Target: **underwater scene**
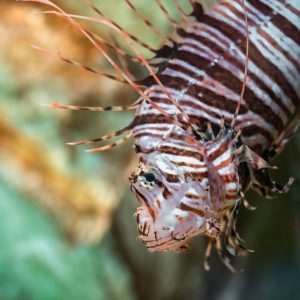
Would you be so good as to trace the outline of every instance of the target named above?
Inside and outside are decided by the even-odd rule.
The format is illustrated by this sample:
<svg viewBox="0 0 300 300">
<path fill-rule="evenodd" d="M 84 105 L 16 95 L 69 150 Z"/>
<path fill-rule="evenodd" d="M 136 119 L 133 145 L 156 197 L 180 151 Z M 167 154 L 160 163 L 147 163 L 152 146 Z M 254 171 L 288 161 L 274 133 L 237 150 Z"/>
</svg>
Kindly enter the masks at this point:
<svg viewBox="0 0 300 300">
<path fill-rule="evenodd" d="M 132 192 L 129 178 L 139 162 L 131 139 L 107 151 L 90 153 L 84 151 L 94 147 L 90 145 L 71 146 L 66 143 L 97 138 L 125 127 L 132 121 L 135 111 L 78 111 L 48 107 L 56 103 L 78 106 L 129 106 L 140 97 L 129 84 L 103 76 L 107 73 L 120 77 L 88 37 L 100 37 L 121 51 L 113 51 L 106 45 L 107 51 L 125 72 L 133 74 L 136 80 L 141 80 L 147 76 L 145 69 L 132 61 L 128 63 L 125 53 L 132 57 L 136 56 L 130 44 L 110 27 L 96 21 L 98 16 L 90 1 L 64 0 L 52 0 L 61 8 L 75 17 L 90 33 L 86 35 L 53 8 L 38 2 L 0 0 L 0 227 L 0 300 L 196 300 L 200 299 L 219 300 L 263 300 L 300 299 L 300 137 L 299 132 L 288 142 L 284 149 L 271 163 L 279 168 L 271 170 L 272 178 L 283 185 L 292 177 L 296 178 L 289 192 L 268 200 L 252 191 L 246 192 L 247 199 L 256 210 L 250 211 L 243 207 L 238 211 L 238 230 L 244 245 L 254 252 L 244 253 L 230 260 L 236 271 L 232 272 L 221 262 L 216 251 L 212 251 L 209 272 L 204 269 L 205 254 L 208 238 L 199 236 L 192 239 L 189 250 L 182 252 L 149 252 L 140 240 L 135 215 L 138 202 Z M 191 11 L 191 1 L 185 0 L 92 0 L 107 18 L 154 49 L 163 46 L 163 37 L 170 37 L 172 33 L 172 21 L 181 23 Z M 138 45 L 139 53 L 148 60 L 153 56 L 150 50 Z M 158 35 L 142 18 L 147 18 L 161 31 Z M 216 1 L 203 1 L 204 8 L 209 9 Z M 163 5 L 168 14 L 164 13 L 158 3 Z M 114 137 L 111 142 L 119 141 Z M 129 4 L 133 4 L 136 11 Z"/>
</svg>

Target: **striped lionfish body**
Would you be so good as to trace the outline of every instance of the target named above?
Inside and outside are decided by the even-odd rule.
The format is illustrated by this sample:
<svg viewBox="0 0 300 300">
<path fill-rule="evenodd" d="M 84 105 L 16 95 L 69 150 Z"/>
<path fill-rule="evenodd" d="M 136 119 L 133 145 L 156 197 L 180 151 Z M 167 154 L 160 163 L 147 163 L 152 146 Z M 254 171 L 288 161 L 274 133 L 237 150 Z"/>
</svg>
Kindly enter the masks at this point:
<svg viewBox="0 0 300 300">
<path fill-rule="evenodd" d="M 236 255 L 244 249 L 234 226 L 239 207 L 243 204 L 248 208 L 252 208 L 245 199 L 244 193 L 249 187 L 266 196 L 286 192 L 290 187 L 292 180 L 283 187 L 271 180 L 268 173 L 270 159 L 280 150 L 296 130 L 299 124 L 298 112 L 300 92 L 300 0 L 224 0 L 205 13 L 200 3 L 192 0 L 193 12 L 188 16 L 184 14 L 182 22 L 176 23 L 159 0 L 155 1 L 175 28 L 174 33 L 159 50 L 155 51 L 155 58 L 148 61 L 133 47 L 135 39 L 115 23 L 105 18 L 100 10 L 87 0 L 100 17 L 89 19 L 107 25 L 129 41 L 137 55 L 137 61 L 148 69 L 150 76 L 142 81 L 133 81 L 115 64 L 96 37 L 79 24 L 75 16 L 67 14 L 49 0 L 30 0 L 53 6 L 55 14 L 63 17 L 80 30 L 109 61 L 115 69 L 142 97 L 129 107 L 104 108 L 78 107 L 53 104 L 52 107 L 101 111 L 109 109 L 136 109 L 135 117 L 131 124 L 122 130 L 95 140 L 79 142 L 72 145 L 103 141 L 130 131 L 121 141 L 91 151 L 101 151 L 121 143 L 133 134 L 135 141 L 134 148 L 140 158 L 139 166 L 130 178 L 132 190 L 140 203 L 136 215 L 142 240 L 150 251 L 184 250 L 193 236 L 209 236 L 208 255 L 214 242 L 222 260 L 231 268 L 226 253 Z M 139 14 L 148 26 L 154 26 Z M 181 8 L 174 0 L 174 5 L 183 13 Z M 124 0 L 134 9 L 132 1 Z M 124 53 L 118 49 L 117 54 Z M 62 60 L 70 61 L 60 56 Z"/>
<path fill-rule="evenodd" d="M 141 204 L 137 214 L 141 238 L 151 251 L 184 249 L 192 236 L 203 234 L 217 240 L 217 247 L 221 252 L 223 241 L 229 253 L 236 254 L 240 243 L 232 222 L 244 191 L 250 186 L 267 197 L 273 192 L 286 192 L 291 182 L 282 188 L 269 178 L 267 169 L 271 167 L 266 163 L 282 146 L 298 124 L 296 109 L 299 104 L 300 86 L 300 1 L 266 0 L 245 0 L 249 30 L 249 57 L 247 82 L 241 106 L 234 129 L 230 125 L 234 116 L 242 87 L 246 57 L 246 45 L 247 31 L 245 27 L 243 3 L 239 0 L 222 1 L 205 14 L 200 4 L 194 4 L 194 12 L 187 23 L 176 31 L 173 46 L 163 48 L 157 55 L 163 60 L 156 67 L 160 81 L 188 116 L 189 120 L 202 134 L 197 143 L 188 141 L 191 133 L 172 123 L 148 102 L 144 101 L 138 109 L 133 126 L 136 148 L 140 158 L 140 166 L 132 179 L 133 189 Z M 167 112 L 178 120 L 184 120 L 182 113 L 171 101 L 160 84 L 150 78 L 146 82 L 148 96 Z M 239 138 L 237 132 L 241 133 Z"/>
</svg>

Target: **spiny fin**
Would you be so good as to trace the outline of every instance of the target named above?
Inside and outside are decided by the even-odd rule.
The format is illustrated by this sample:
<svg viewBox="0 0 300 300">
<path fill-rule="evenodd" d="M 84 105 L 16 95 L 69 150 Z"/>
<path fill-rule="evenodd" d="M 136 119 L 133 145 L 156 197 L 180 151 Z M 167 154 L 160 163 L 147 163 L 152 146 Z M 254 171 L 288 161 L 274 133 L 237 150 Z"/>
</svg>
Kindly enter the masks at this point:
<svg viewBox="0 0 300 300">
<path fill-rule="evenodd" d="M 237 149 L 236 152 L 237 157 L 236 160 L 239 163 L 246 162 L 250 163 L 253 167 L 255 169 L 259 169 L 257 170 L 264 169 L 277 169 L 277 167 L 276 166 L 272 166 L 266 161 L 252 150 L 247 146 L 245 145 L 243 145 Z"/>
</svg>

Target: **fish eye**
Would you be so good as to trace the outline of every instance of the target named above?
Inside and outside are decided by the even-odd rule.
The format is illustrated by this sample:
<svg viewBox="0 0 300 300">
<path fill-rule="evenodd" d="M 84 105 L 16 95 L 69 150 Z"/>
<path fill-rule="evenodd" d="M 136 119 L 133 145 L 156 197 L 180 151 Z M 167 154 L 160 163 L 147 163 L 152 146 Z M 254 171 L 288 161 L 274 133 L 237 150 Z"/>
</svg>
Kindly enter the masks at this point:
<svg viewBox="0 0 300 300">
<path fill-rule="evenodd" d="M 156 175 L 152 172 L 141 172 L 139 176 L 139 183 L 143 186 L 147 188 L 152 188 L 157 184 L 157 180 Z"/>
<path fill-rule="evenodd" d="M 146 173 L 143 174 L 143 175 L 147 182 L 151 183 L 156 181 L 156 178 L 154 174 L 150 172 Z"/>
</svg>

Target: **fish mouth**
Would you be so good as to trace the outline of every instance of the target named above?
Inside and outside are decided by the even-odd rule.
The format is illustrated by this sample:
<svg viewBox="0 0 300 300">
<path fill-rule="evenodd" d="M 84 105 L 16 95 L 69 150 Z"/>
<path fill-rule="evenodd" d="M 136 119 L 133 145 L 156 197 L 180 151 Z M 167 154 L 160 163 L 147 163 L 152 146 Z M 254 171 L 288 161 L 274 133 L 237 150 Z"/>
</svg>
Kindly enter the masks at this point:
<svg viewBox="0 0 300 300">
<path fill-rule="evenodd" d="M 178 252 L 187 250 L 190 241 L 192 237 L 202 234 L 199 232 L 197 232 L 192 229 L 191 229 L 183 236 L 178 236 L 174 231 L 169 233 L 167 236 L 164 236 L 160 237 L 156 231 L 152 235 L 148 234 L 147 236 L 143 235 L 139 237 L 141 241 L 145 244 L 146 248 L 151 252 L 155 252 L 174 251 Z"/>
<path fill-rule="evenodd" d="M 205 222 L 199 227 L 191 226 L 186 228 L 178 226 L 173 227 L 172 225 L 167 224 L 164 226 L 161 224 L 159 225 L 152 222 L 150 215 L 146 220 L 141 220 L 140 215 L 141 211 L 137 210 L 136 217 L 138 225 L 138 229 L 140 234 L 139 238 L 150 252 L 173 251 L 178 252 L 186 250 L 189 244 L 191 239 L 196 236 L 204 236 L 206 233 Z"/>
<path fill-rule="evenodd" d="M 141 236 L 140 238 L 141 240 L 145 245 L 147 249 L 151 252 L 155 252 L 174 251 L 179 251 L 182 246 L 186 244 L 187 244 L 188 241 L 184 239 L 180 241 L 169 236 L 162 238 L 155 238 L 151 237 Z"/>
</svg>

